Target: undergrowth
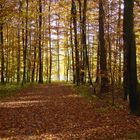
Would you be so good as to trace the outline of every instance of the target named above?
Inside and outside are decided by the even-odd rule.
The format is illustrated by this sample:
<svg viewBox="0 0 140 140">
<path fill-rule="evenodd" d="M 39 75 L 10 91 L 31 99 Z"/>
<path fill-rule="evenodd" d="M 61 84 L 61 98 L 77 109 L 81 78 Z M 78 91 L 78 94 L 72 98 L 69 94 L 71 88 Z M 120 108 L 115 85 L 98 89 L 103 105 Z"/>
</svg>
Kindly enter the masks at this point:
<svg viewBox="0 0 140 140">
<path fill-rule="evenodd" d="M 5 97 L 10 97 L 15 95 L 19 93 L 19 91 L 20 91 L 28 87 L 30 84 L 25 84 L 23 87 L 20 83 L 19 85 L 17 84 L 0 84 L 0 100 L 7 98 Z"/>
<path fill-rule="evenodd" d="M 92 100 L 97 98 L 94 94 L 94 93 L 93 89 L 88 86 L 90 85 L 82 85 L 78 86 L 75 86 L 76 89 L 80 95 L 88 100 Z"/>
</svg>

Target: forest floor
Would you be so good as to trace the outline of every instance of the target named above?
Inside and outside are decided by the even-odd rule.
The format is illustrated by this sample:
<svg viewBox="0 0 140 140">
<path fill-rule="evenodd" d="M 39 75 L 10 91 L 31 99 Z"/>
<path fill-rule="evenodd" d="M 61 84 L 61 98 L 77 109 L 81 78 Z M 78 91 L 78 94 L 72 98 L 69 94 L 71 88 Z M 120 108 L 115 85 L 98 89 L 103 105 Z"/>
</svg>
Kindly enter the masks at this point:
<svg viewBox="0 0 140 140">
<path fill-rule="evenodd" d="M 4 100 L 0 101 L 0 140 L 37 140 L 100 140 L 127 140 L 131 139 L 136 140 L 140 140 L 140 118 L 135 116 L 130 115 L 126 103 L 119 103 L 113 107 L 103 100 L 94 97 L 92 100 L 87 100 L 85 97 L 78 93 L 74 87 L 60 84 L 52 84 L 50 85 L 35 85 L 23 90 L 15 96 L 7 98 Z"/>
</svg>

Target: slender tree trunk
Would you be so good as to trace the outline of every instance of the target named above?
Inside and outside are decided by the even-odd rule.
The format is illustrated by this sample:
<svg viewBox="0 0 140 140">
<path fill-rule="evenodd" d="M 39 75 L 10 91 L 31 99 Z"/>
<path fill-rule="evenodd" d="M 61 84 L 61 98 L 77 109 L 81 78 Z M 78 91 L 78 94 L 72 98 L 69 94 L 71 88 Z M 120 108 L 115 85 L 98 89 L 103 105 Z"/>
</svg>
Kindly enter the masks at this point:
<svg viewBox="0 0 140 140">
<path fill-rule="evenodd" d="M 0 23 L 0 40 L 1 54 L 1 83 L 4 84 L 4 47 L 3 44 L 4 46 L 3 37 L 3 23 Z"/>
<path fill-rule="evenodd" d="M 82 38 L 83 52 L 84 50 L 83 55 L 83 59 L 84 57 L 83 62 L 83 68 L 85 69 L 83 69 L 85 73 L 86 69 L 87 67 L 88 73 L 88 79 L 91 85 L 93 85 L 92 82 L 90 70 L 89 62 L 88 51 L 87 47 L 87 43 L 86 38 L 87 40 L 86 33 L 86 19 L 87 5 L 87 0 L 84 0 L 83 7 L 83 11 L 82 26 Z"/>
<path fill-rule="evenodd" d="M 51 12 L 50 14 L 51 10 L 51 0 L 50 0 L 49 5 L 49 42 L 50 56 L 50 61 L 49 74 L 49 83 L 51 83 L 52 67 L 52 52 L 51 39 Z"/>
<path fill-rule="evenodd" d="M 75 55 L 76 69 L 76 84 L 79 85 L 80 83 L 80 78 L 79 63 L 79 49 L 78 45 L 77 32 L 77 16 L 76 5 L 74 0 L 72 0 L 72 11 L 73 21 L 74 33 L 74 37 L 75 51 Z"/>
<path fill-rule="evenodd" d="M 43 62 L 42 57 L 42 43 L 40 42 L 42 42 L 41 38 L 42 40 L 42 31 L 41 33 L 42 29 L 42 0 L 39 0 L 39 83 L 43 83 L 43 64 L 42 60 Z"/>
<path fill-rule="evenodd" d="M 82 37 L 82 1 L 80 0 L 78 0 L 79 6 L 79 24 L 80 28 L 79 26 L 80 30 L 80 39 L 81 43 L 80 41 L 81 44 L 79 44 L 80 46 L 80 60 L 82 63 L 83 59 L 83 49 L 82 40 L 83 42 Z M 81 80 L 81 82 L 82 82 L 82 81 Z"/>
<path fill-rule="evenodd" d="M 1 83 L 4 84 L 4 45 L 3 47 L 4 44 L 3 37 L 4 39 L 3 34 L 3 24 L 4 26 L 3 22 L 3 18 L 1 18 L 0 29 L 0 44 L 1 58 Z M 0 9 L 2 12 L 3 6 L 2 8 L 2 4 L 0 4 Z"/>
<path fill-rule="evenodd" d="M 58 13 L 58 18 L 56 22 L 57 28 L 57 63 L 58 61 L 57 65 L 58 71 L 57 76 L 59 82 L 60 80 L 60 50 L 59 39 L 60 41 L 59 32 L 59 28 L 60 24 L 59 26 L 60 15 Z"/>
<path fill-rule="evenodd" d="M 37 60 L 36 67 L 36 84 L 38 82 L 39 76 L 39 65 Z"/>
<path fill-rule="evenodd" d="M 21 82 L 20 81 L 20 58 L 21 54 L 20 51 L 21 53 L 20 48 L 20 29 L 18 29 L 18 47 L 17 60 L 17 83 Z M 18 28 L 20 28 L 19 26 Z"/>
<path fill-rule="evenodd" d="M 70 58 L 69 49 L 67 49 L 67 83 L 69 81 L 70 77 L 69 73 L 70 67 Z"/>
<path fill-rule="evenodd" d="M 21 63 L 20 60 L 21 56 L 20 58 L 21 54 L 21 51 L 20 46 L 21 48 L 20 41 L 20 26 L 21 18 L 21 14 L 22 2 L 19 0 L 19 18 L 18 31 L 18 49 L 17 53 L 18 51 L 17 56 L 17 83 L 21 82 L 20 81 L 20 67 Z"/>
<path fill-rule="evenodd" d="M 107 31 L 108 31 L 107 34 L 108 50 L 109 55 L 108 64 L 108 70 L 111 75 L 112 71 L 112 61 L 111 63 L 112 59 L 111 61 L 112 55 L 111 44 L 110 31 L 110 26 L 112 14 L 112 10 L 110 10 L 110 2 L 108 2 L 108 18 Z M 111 12 L 110 13 L 110 11 L 111 11 Z"/>
<path fill-rule="evenodd" d="M 35 39 L 38 38 L 38 25 L 37 16 L 36 18 L 36 31 L 34 37 L 35 43 L 33 47 L 34 48 L 33 53 L 33 62 L 32 75 L 32 82 L 36 81 L 35 80 L 36 72 L 37 67 L 36 69 L 37 57 L 37 48 L 36 44 L 38 44 L 38 40 Z"/>
<path fill-rule="evenodd" d="M 75 66 L 74 57 L 74 51 L 73 38 L 73 34 L 72 30 L 73 32 L 72 27 L 72 18 L 71 16 L 70 27 L 70 40 L 71 44 L 72 56 L 72 66 L 73 78 L 73 82 L 75 85 L 75 79 L 76 81 L 75 76 L 75 69 L 74 64 Z"/>
<path fill-rule="evenodd" d="M 22 40 L 23 54 L 23 75 L 22 80 L 22 84 L 24 84 L 24 81 L 23 80 L 25 80 L 25 74 L 24 72 L 25 68 L 24 70 L 25 63 L 25 59 L 24 61 L 25 56 L 24 52 L 25 54 L 24 50 L 25 46 L 25 30 L 26 29 L 22 28 Z M 24 27 L 24 18 L 22 17 L 22 27 Z M 21 13 L 22 15 L 23 16 L 23 12 L 21 8 Z"/>
<path fill-rule="evenodd" d="M 80 39 L 78 46 L 79 44 L 79 59 L 80 67 L 79 65 L 80 77 L 80 81 L 83 85 L 85 81 L 84 77 L 85 79 L 85 69 L 84 64 L 85 66 L 84 52 L 83 36 L 82 30 L 83 26 L 83 22 L 82 13 L 83 15 L 82 10 L 82 1 L 80 0 L 78 0 L 78 4 L 79 8 L 78 6 L 79 12 L 79 26 L 80 30 L 79 28 L 80 33 L 79 31 L 80 37 L 79 41 Z"/>
<path fill-rule="evenodd" d="M 36 64 L 36 44 L 34 47 L 34 58 L 33 63 L 32 76 L 32 82 L 34 82 L 35 76 Z"/>
<path fill-rule="evenodd" d="M 118 36 L 118 40 L 119 54 L 119 71 L 118 82 L 120 86 L 121 84 L 122 80 L 121 82 L 122 72 L 122 68 L 121 64 L 122 60 L 121 55 L 122 51 L 121 46 L 121 31 L 120 26 L 121 28 L 121 0 L 119 0 L 119 6 L 118 19 L 118 34 L 117 32 Z"/>
<path fill-rule="evenodd" d="M 23 66 L 24 64 L 23 69 L 23 79 L 22 84 L 26 83 L 27 81 L 26 82 L 27 78 L 26 73 L 27 75 L 26 71 L 27 73 L 27 54 L 28 40 L 28 0 L 26 0 L 26 15 L 25 28 L 25 41 L 23 49 Z"/>
<path fill-rule="evenodd" d="M 46 48 L 47 46 L 46 51 L 46 82 L 50 81 L 49 80 L 49 58 L 48 60 L 49 56 L 49 52 L 48 54 L 49 46 L 49 42 L 48 40 L 47 44 Z"/>
<path fill-rule="evenodd" d="M 10 82 L 9 81 L 9 47 L 7 47 L 6 52 L 6 77 L 5 75 L 6 79 L 6 83 Z M 7 41 L 7 46 L 9 46 L 9 25 L 7 25 L 7 40 L 6 43 Z"/>
<path fill-rule="evenodd" d="M 97 52 L 97 59 L 96 72 L 96 78 L 95 83 L 99 84 L 99 72 L 100 68 L 99 70 L 100 66 L 100 47 L 98 43 Z"/>
</svg>

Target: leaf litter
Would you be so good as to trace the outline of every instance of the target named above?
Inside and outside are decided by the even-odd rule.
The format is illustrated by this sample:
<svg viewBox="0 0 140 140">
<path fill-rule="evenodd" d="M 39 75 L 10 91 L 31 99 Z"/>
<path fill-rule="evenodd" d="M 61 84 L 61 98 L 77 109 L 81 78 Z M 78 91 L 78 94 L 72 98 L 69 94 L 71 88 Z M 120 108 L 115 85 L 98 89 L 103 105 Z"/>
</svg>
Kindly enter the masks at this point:
<svg viewBox="0 0 140 140">
<path fill-rule="evenodd" d="M 140 118 L 129 114 L 129 110 L 126 103 L 122 103 L 121 108 L 117 108 L 110 106 L 105 107 L 105 102 L 102 100 L 94 100 L 91 102 L 87 101 L 84 97 L 80 96 L 72 87 L 64 85 L 56 84 L 52 84 L 50 85 L 35 85 L 23 91 L 15 97 L 11 97 L 5 100 L 0 102 L 0 140 L 73 140 L 77 139 L 84 140 L 119 140 L 140 139 Z"/>
</svg>

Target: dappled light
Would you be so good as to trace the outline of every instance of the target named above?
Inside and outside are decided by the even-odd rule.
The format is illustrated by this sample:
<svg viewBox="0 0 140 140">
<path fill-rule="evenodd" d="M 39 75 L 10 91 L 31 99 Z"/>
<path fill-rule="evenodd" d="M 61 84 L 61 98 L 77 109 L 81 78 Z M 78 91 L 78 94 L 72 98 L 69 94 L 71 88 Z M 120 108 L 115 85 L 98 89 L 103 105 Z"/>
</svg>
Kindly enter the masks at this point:
<svg viewBox="0 0 140 140">
<path fill-rule="evenodd" d="M 140 140 L 140 0 L 0 0 L 0 140 Z"/>
<path fill-rule="evenodd" d="M 29 101 L 21 101 L 7 102 L 1 103 L 0 106 L 2 108 L 15 108 L 26 107 L 33 106 L 39 103 L 41 104 L 44 103 L 48 102 L 49 100 L 48 101 L 46 100 L 42 101 L 44 100 L 33 100 Z"/>
<path fill-rule="evenodd" d="M 62 96 L 62 98 L 81 98 L 81 96 L 80 95 L 76 95 L 72 94 L 70 95 Z"/>
<path fill-rule="evenodd" d="M 43 95 L 42 96 L 38 95 L 34 96 L 30 96 L 30 95 L 29 93 L 26 94 L 29 94 L 28 96 L 19 97 L 18 100 L 14 101 L 7 101 L 0 103 L 0 108 L 15 108 L 26 107 L 44 105 L 48 102 L 51 102 L 52 101 L 52 97 L 47 96 Z M 67 95 L 56 97 L 55 96 L 56 101 L 58 99 L 63 99 L 61 100 L 68 98 L 81 98 L 81 96 L 79 95 L 73 94 L 69 94 L 71 95 Z"/>
<path fill-rule="evenodd" d="M 85 99 L 82 95 L 77 93 L 71 86 L 55 85 L 52 84 L 46 87 L 45 85 L 38 85 L 28 88 L 21 94 L 16 95 L 13 99 L 8 99 L 3 102 L 0 102 L 0 139 L 13 139 L 17 140 L 22 139 L 26 140 L 27 139 L 50 139 L 54 140 L 79 139 L 96 139 L 100 138 L 105 139 L 109 138 L 113 139 L 118 138 L 126 138 L 128 133 L 136 131 L 138 136 L 140 131 L 140 119 L 137 118 L 131 115 L 128 115 L 128 111 L 125 106 L 121 107 L 117 107 L 113 108 L 114 107 L 108 106 L 104 107 L 104 103 L 100 100 L 94 100 L 93 104 Z"/>
</svg>

